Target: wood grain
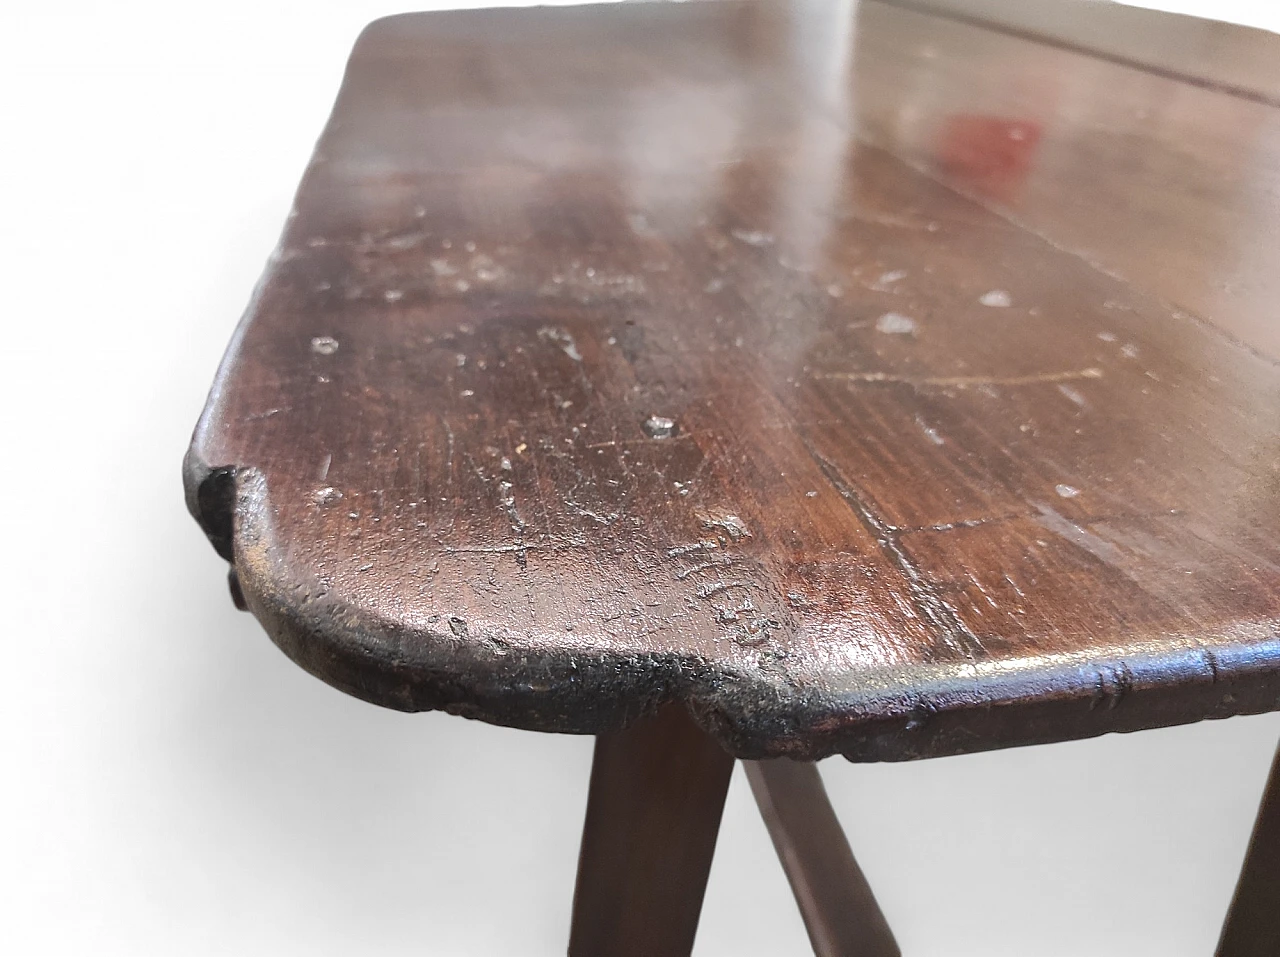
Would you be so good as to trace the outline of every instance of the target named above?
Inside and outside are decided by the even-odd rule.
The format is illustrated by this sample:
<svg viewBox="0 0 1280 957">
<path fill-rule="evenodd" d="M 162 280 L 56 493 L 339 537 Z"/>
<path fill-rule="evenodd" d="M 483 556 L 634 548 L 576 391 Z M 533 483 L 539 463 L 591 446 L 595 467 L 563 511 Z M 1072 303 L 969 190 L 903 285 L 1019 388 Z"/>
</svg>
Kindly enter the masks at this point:
<svg viewBox="0 0 1280 957">
<path fill-rule="evenodd" d="M 1280 63 L 1277 58 L 1275 32 L 1202 17 L 1170 13 L 1121 3 L 1098 4 L 1095 0 L 1026 0 L 1015 5 L 998 0 L 876 0 L 1002 30 L 1148 71 L 1274 105 L 1280 104 Z"/>
<path fill-rule="evenodd" d="M 1159 73 L 1123 66 L 1085 53 L 963 22 L 872 2 L 860 6 L 855 51 L 856 114 L 859 134 L 1038 235 L 1125 279 L 1166 304 L 1192 313 L 1273 358 L 1280 357 L 1280 329 L 1275 306 L 1280 294 L 1280 100 L 1269 95 L 1261 102 L 1204 87 L 1195 75 L 1198 62 L 1217 62 L 1226 47 L 1234 70 L 1248 70 L 1269 88 L 1280 78 L 1280 35 L 1112 4 L 1033 3 L 1009 7 L 1013 19 L 1042 11 L 1046 17 L 1067 16 L 1080 27 L 1090 10 L 1100 29 L 1117 33 L 1127 27 L 1135 45 L 1159 35 L 1183 56 L 1179 63 L 1166 53 Z M 966 5 L 958 0 L 926 0 L 947 9 Z M 1182 68 L 1190 73 L 1186 81 L 1160 74 Z"/>
<path fill-rule="evenodd" d="M 894 760 L 1072 738 L 1273 709 L 1280 705 L 1280 371 L 1275 363 L 1277 111 L 1024 39 L 881 5 L 724 3 L 415 14 L 376 22 L 362 35 L 282 240 L 225 358 L 186 463 L 190 508 L 236 571 L 246 604 L 297 663 L 345 691 L 394 709 L 436 709 L 537 730 L 600 733 L 680 699 L 733 754 Z"/>
</svg>

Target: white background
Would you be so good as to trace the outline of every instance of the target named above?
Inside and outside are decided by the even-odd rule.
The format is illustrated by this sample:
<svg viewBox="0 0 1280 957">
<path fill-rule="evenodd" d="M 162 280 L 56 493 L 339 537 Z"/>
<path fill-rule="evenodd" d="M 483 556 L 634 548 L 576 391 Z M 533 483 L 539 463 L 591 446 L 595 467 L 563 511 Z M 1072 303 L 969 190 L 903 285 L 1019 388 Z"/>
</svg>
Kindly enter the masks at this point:
<svg viewBox="0 0 1280 957">
<path fill-rule="evenodd" d="M 227 598 L 223 567 L 183 510 L 178 465 L 220 354 L 277 233 L 355 34 L 368 19 L 403 8 L 358 0 L 168 4 L 136 2 L 11 6 L 0 17 L 1 196 L 0 487 L 4 597 L 0 709 L 0 953 L 11 955 L 546 955 L 563 953 L 591 741 L 490 728 L 445 716 L 388 713 L 340 696 L 291 665 Z M 1280 725 L 1277 715 L 1070 744 L 896 766 L 823 765 L 834 802 L 908 956 L 1208 955 L 1217 937 Z M 700 955 L 806 954 L 807 941 L 741 775 L 734 779 L 698 942 Z"/>
<path fill-rule="evenodd" d="M 1280 5 L 1273 0 L 1133 0 L 1128 5 L 1227 21 L 1280 32 Z"/>
</svg>

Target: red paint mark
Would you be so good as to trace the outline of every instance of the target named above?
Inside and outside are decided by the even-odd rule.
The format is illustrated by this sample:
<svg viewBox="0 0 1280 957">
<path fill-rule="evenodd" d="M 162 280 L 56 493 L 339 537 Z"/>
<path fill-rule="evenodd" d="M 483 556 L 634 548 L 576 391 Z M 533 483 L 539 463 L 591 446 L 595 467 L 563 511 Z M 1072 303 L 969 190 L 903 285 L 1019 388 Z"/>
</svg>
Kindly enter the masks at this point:
<svg viewBox="0 0 1280 957">
<path fill-rule="evenodd" d="M 949 117 L 943 125 L 936 152 L 937 162 L 944 171 L 977 191 L 1005 201 L 1012 200 L 1024 182 L 1032 166 L 1042 133 L 1042 126 L 1034 121 L 1005 119 L 998 117 L 961 114 Z"/>
</svg>

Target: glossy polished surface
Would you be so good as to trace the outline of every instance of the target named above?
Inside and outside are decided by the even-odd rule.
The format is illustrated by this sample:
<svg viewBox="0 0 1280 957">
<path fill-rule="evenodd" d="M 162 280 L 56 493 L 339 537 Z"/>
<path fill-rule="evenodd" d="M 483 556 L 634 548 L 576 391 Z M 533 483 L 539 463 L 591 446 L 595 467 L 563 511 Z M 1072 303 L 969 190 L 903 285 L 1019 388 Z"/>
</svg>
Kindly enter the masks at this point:
<svg viewBox="0 0 1280 957">
<path fill-rule="evenodd" d="M 377 22 L 363 34 L 278 252 L 229 351 L 187 461 L 191 508 L 236 569 L 248 606 L 297 662 L 345 691 L 394 708 L 436 708 L 528 728 L 598 733 L 677 697 L 734 753 L 902 759 L 1127 730 L 1280 707 L 1280 374 L 1273 357 L 1276 210 L 1276 110 L 1011 36 L 880 5 L 728 3 L 410 15 Z"/>
<path fill-rule="evenodd" d="M 1280 357 L 1280 125 L 1280 108 L 1270 105 L 969 23 L 877 3 L 864 3 L 858 11 L 854 85 L 859 134 L 1034 232 L 1129 280 L 1145 292 L 1214 323 L 1234 337 L 1275 358 Z M 1280 64 L 1280 36 L 1248 30 L 1256 59 Z M 1228 25 L 1164 15 L 1188 43 L 1198 26 L 1210 36 Z M 1104 23 L 1114 19 L 1110 4 L 1090 4 Z M 1145 10 L 1122 13 L 1144 19 L 1161 15 Z M 1194 72 L 1197 60 L 1189 50 L 1184 66 Z M 1269 57 L 1256 49 L 1266 41 Z M 1167 57 L 1166 71 L 1179 65 Z"/>
<path fill-rule="evenodd" d="M 1280 59 L 1276 57 L 1277 36 L 1269 30 L 1206 18 L 1202 15 L 1222 16 L 1223 10 L 1201 7 L 1202 16 L 1176 15 L 1119 2 L 1091 0 L 1023 0 L 1017 4 L 1001 0 L 881 0 L 899 6 L 995 28 L 1114 61 L 1275 105 L 1280 104 Z M 1259 8 L 1257 22 L 1266 20 Z"/>
</svg>

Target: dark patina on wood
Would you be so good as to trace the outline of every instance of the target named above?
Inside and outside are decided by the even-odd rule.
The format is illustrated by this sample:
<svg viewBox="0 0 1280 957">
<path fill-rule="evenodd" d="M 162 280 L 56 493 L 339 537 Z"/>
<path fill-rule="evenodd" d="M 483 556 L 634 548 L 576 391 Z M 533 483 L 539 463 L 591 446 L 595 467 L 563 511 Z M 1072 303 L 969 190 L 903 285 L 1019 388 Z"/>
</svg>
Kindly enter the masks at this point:
<svg viewBox="0 0 1280 957">
<path fill-rule="evenodd" d="M 245 603 L 294 661 L 344 691 L 393 709 L 436 709 L 540 731 L 606 732 L 677 699 L 733 754 L 892 760 L 1051 741 L 1280 707 L 1280 378 L 1266 324 L 1243 293 L 1196 299 L 1215 279 L 1213 264 L 1144 271 L 1142 243 L 1169 239 L 1134 191 L 1128 230 L 1089 231 L 1091 221 L 1121 220 L 1099 164 L 1096 190 L 1048 200 L 1025 176 L 1071 183 L 1098 149 L 1065 106 L 965 120 L 957 111 L 973 26 L 932 23 L 927 55 L 914 14 L 866 3 L 856 35 L 838 5 L 723 3 L 410 15 L 377 22 L 362 35 L 281 242 L 223 363 L 185 465 L 189 507 L 236 575 Z M 1125 132 L 1126 158 L 1158 167 L 1162 216 L 1198 237 L 1204 193 L 1178 191 L 1209 163 L 1152 135 Z M 984 56 L 1108 91 L 1137 71 L 993 33 Z M 911 94 L 924 114 L 946 100 L 933 159 L 902 129 Z M 1230 236 L 1236 249 L 1276 239 L 1265 208 Z M 975 174 L 993 129 L 1016 145 Z M 899 114 L 858 98 L 888 85 L 899 90 Z M 1258 112 L 1272 108 L 1189 87 L 1183 94 Z M 1174 80 L 1145 77 L 1153 110 Z M 1025 191 L 1031 231 L 1007 217 Z M 1249 181 L 1275 183 L 1274 156 Z M 1090 241 L 1089 258 L 1055 246 Z M 913 88 L 885 79 L 914 68 Z"/>
</svg>

